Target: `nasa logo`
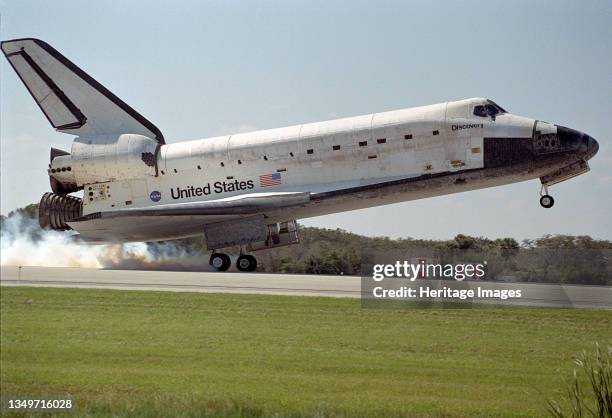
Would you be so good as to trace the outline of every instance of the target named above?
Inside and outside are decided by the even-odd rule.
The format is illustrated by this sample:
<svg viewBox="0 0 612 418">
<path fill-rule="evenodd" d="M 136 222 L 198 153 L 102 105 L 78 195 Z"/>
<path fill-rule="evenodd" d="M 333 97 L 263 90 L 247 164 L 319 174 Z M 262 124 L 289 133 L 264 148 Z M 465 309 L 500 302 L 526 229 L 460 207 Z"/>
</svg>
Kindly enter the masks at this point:
<svg viewBox="0 0 612 418">
<path fill-rule="evenodd" d="M 150 194 L 150 198 L 153 202 L 157 202 L 161 200 L 161 193 L 158 191 L 152 191 Z"/>
</svg>

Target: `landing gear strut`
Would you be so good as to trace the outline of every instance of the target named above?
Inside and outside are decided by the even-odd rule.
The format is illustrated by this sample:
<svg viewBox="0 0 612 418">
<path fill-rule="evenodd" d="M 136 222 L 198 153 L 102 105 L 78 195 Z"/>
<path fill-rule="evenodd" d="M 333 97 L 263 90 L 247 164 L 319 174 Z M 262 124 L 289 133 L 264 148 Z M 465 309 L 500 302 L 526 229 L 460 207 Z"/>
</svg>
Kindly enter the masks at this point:
<svg viewBox="0 0 612 418">
<path fill-rule="evenodd" d="M 543 185 L 542 186 L 540 193 L 541 197 L 540 198 L 540 205 L 545 208 L 549 208 L 553 207 L 554 203 L 554 201 L 553 197 L 548 194 L 548 190 L 547 186 Z"/>
</svg>

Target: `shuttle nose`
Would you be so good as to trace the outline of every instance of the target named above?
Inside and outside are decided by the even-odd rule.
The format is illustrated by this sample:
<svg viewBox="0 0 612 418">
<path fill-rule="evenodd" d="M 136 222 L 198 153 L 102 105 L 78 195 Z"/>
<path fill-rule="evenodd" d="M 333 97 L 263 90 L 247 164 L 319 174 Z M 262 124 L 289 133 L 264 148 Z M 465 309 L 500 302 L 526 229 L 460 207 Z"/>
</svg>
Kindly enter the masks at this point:
<svg viewBox="0 0 612 418">
<path fill-rule="evenodd" d="M 588 137 L 587 158 L 588 159 L 592 158 L 598 151 L 599 149 L 599 145 L 597 141 L 593 138 L 589 136 Z"/>
<path fill-rule="evenodd" d="M 583 154 L 586 159 L 590 159 L 597 153 L 599 146 L 596 140 L 588 135 L 582 132 L 569 128 L 557 125 L 557 135 L 563 148 L 569 151 L 570 150 Z"/>
</svg>

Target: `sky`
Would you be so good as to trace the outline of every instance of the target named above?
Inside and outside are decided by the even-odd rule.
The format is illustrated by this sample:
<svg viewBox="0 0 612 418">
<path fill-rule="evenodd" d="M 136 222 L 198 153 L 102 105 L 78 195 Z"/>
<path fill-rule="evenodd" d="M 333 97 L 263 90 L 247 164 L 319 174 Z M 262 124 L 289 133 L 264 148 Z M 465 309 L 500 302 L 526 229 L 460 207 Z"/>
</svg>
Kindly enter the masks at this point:
<svg viewBox="0 0 612 418">
<path fill-rule="evenodd" d="M 168 143 L 417 106 L 477 96 L 491 98 L 510 112 L 582 130 L 599 140 L 600 152 L 591 162 L 590 173 L 549 188 L 556 202 L 550 210 L 539 207 L 539 180 L 500 187 L 308 219 L 304 225 L 343 229 L 371 236 L 448 239 L 460 233 L 478 236 L 528 238 L 560 233 L 612 239 L 612 1 L 499 1 L 477 2 L 437 1 L 199 1 L 0 1 L 0 40 L 34 36 L 48 42 L 160 128 Z M 4 58 L 0 62 L 0 197 L 2 214 L 36 201 L 50 188 L 46 171 L 51 146 L 69 150 L 74 137 L 54 131 Z"/>
</svg>

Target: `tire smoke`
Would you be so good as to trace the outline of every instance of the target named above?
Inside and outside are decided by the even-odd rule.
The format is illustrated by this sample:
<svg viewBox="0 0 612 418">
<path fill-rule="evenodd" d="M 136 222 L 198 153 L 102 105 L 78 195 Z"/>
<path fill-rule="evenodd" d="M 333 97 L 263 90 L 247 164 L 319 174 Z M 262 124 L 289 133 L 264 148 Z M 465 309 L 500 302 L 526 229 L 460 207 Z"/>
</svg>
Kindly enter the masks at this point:
<svg viewBox="0 0 612 418">
<path fill-rule="evenodd" d="M 43 266 L 48 267 L 77 267 L 86 268 L 199 271 L 209 271 L 208 255 L 199 251 L 182 248 L 171 242 L 112 244 L 95 245 L 80 243 L 74 238 L 77 234 L 73 231 L 58 231 L 42 229 L 35 220 L 20 213 L 15 213 L 3 219 L 0 234 L 1 249 L 0 254 L 1 265 Z"/>
</svg>

